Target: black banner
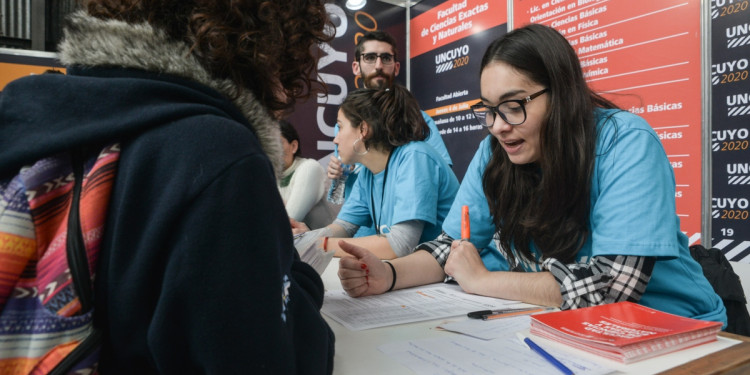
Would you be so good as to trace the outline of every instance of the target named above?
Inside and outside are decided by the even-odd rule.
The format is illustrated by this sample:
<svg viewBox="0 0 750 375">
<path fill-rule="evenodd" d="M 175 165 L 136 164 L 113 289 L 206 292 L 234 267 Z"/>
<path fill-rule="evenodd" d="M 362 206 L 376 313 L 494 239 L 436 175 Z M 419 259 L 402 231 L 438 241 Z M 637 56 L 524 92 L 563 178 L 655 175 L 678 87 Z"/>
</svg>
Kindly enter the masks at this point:
<svg viewBox="0 0 750 375">
<path fill-rule="evenodd" d="M 712 136 L 712 246 L 722 249 L 729 260 L 750 263 L 750 24 L 750 0 L 713 0 L 711 6 L 711 50 L 712 64 L 711 68 L 712 100 L 711 108 Z"/>
<path fill-rule="evenodd" d="M 507 32 L 506 4 L 502 2 L 485 2 L 474 0 L 426 0 L 412 8 L 411 48 L 419 53 L 412 58 L 411 90 L 417 98 L 422 109 L 433 118 L 452 159 L 454 171 L 460 182 L 479 144 L 488 133 L 486 128 L 478 124 L 471 113 L 469 106 L 479 101 L 480 95 L 479 79 L 481 59 L 489 43 Z"/>
</svg>

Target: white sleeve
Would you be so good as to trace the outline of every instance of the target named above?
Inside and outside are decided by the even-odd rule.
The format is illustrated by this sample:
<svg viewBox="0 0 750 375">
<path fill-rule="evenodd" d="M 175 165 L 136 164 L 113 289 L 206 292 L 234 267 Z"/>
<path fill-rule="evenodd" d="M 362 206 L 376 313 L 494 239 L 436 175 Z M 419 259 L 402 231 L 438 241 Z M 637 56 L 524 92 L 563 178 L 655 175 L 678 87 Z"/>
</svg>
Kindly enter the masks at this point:
<svg viewBox="0 0 750 375">
<path fill-rule="evenodd" d="M 326 176 L 322 166 L 316 161 L 303 160 L 295 171 L 290 187 L 289 197 L 285 205 L 288 216 L 298 221 L 302 222 L 310 210 L 323 196 L 325 191 L 324 183 Z"/>
</svg>

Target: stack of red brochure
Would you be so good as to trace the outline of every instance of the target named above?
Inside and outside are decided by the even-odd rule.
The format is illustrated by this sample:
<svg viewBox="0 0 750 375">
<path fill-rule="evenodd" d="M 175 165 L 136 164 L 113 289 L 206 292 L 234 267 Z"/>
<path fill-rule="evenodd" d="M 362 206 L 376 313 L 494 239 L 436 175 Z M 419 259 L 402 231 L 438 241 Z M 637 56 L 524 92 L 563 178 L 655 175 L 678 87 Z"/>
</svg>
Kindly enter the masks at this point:
<svg viewBox="0 0 750 375">
<path fill-rule="evenodd" d="M 703 321 L 679 316 L 663 312 L 630 302 L 620 302 L 591 307 L 541 314 L 532 315 L 530 332 L 535 335 L 565 344 L 592 353 L 624 363 L 630 363 L 716 340 L 722 325 L 720 322 Z"/>
</svg>

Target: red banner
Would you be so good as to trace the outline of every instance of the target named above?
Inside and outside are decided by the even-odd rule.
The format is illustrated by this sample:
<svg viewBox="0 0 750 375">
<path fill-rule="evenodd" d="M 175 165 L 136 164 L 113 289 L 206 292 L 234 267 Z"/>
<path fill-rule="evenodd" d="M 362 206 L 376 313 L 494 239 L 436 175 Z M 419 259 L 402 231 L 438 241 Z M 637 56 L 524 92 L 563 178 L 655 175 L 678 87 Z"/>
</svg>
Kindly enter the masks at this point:
<svg viewBox="0 0 750 375">
<path fill-rule="evenodd" d="M 577 52 L 590 86 L 624 108 L 645 118 L 659 135 L 675 172 L 677 213 L 681 220 L 681 228 L 690 238 L 690 244 L 699 242 L 701 229 L 701 151 L 702 147 L 701 112 L 700 5 L 698 0 L 662 1 L 572 0 L 525 0 L 514 2 L 514 25 L 519 26 L 533 22 L 551 26 L 563 33 Z"/>
<path fill-rule="evenodd" d="M 445 2 L 416 17 L 411 20 L 410 51 L 412 58 L 450 43 L 505 23 L 507 18 L 507 4 L 503 1 L 481 0 L 455 0 Z"/>
</svg>

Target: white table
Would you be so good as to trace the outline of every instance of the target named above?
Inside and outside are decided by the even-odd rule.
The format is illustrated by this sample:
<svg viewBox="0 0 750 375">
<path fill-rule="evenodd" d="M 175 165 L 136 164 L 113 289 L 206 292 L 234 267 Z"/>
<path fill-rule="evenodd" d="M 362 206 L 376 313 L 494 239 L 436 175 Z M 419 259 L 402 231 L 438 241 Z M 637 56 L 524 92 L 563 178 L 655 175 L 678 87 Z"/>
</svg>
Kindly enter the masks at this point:
<svg viewBox="0 0 750 375">
<path fill-rule="evenodd" d="M 347 375 L 372 374 L 415 374 L 411 370 L 381 352 L 378 347 L 386 343 L 428 338 L 438 338 L 457 334 L 434 329 L 442 322 L 468 319 L 464 317 L 459 317 L 398 325 L 359 331 L 351 331 L 324 314 L 324 317 L 334 332 L 336 339 L 334 363 L 334 374 Z M 669 369 L 689 362 L 702 370 L 698 373 L 718 373 L 739 364 L 750 365 L 750 341 L 731 347 L 726 347 L 740 341 L 720 337 L 719 342 L 707 344 L 625 366 L 619 365 L 617 374 L 651 374 Z M 321 276 L 327 290 L 342 290 L 337 274 L 339 258 L 334 258 Z M 722 356 L 719 362 L 711 359 L 723 353 L 733 357 L 731 361 L 722 362 L 727 356 Z M 734 335 L 733 338 L 741 340 L 750 339 Z M 706 371 L 705 364 L 710 364 L 710 372 Z M 680 370 L 673 373 L 685 373 Z M 544 342 L 542 338 L 534 339 Z M 551 345 L 558 344 L 547 342 Z M 742 353 L 739 357 L 736 353 Z"/>
<path fill-rule="evenodd" d="M 432 329 L 445 319 L 378 328 L 361 331 L 351 331 L 324 314 L 322 314 L 334 332 L 336 337 L 334 364 L 334 374 L 348 375 L 369 374 L 387 374 L 391 375 L 404 374 L 415 374 L 408 368 L 403 366 L 378 350 L 378 346 L 390 342 L 422 338 L 437 337 L 452 333 L 439 331 Z M 335 290 L 342 289 L 337 273 L 339 258 L 334 258 L 321 276 L 327 290 Z"/>
</svg>

